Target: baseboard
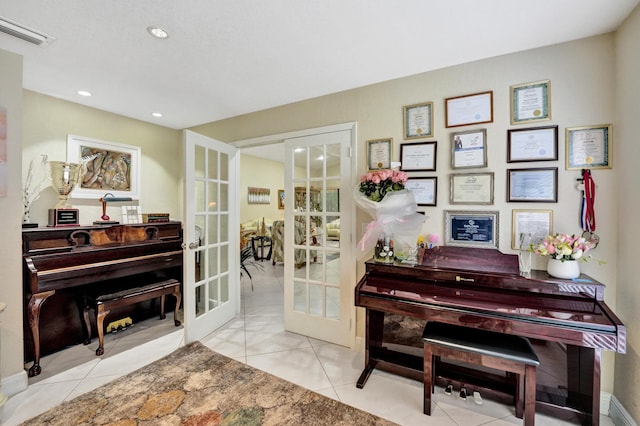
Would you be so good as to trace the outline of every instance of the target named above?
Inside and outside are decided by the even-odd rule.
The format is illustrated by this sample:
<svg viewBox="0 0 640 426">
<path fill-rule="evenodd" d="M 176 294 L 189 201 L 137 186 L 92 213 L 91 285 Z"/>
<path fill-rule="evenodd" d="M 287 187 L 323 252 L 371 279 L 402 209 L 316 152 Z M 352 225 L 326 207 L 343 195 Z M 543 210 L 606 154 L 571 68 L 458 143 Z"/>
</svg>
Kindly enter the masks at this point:
<svg viewBox="0 0 640 426">
<path fill-rule="evenodd" d="M 608 415 L 616 426 L 639 426 L 636 422 L 626 410 L 617 398 L 613 395 L 610 400 L 609 413 Z"/>
<path fill-rule="evenodd" d="M 16 394 L 21 392 L 27 389 L 28 385 L 28 379 L 27 372 L 23 370 L 23 371 L 7 377 L 2 378 L 1 385 L 2 392 L 3 392 L 9 397 Z"/>
</svg>

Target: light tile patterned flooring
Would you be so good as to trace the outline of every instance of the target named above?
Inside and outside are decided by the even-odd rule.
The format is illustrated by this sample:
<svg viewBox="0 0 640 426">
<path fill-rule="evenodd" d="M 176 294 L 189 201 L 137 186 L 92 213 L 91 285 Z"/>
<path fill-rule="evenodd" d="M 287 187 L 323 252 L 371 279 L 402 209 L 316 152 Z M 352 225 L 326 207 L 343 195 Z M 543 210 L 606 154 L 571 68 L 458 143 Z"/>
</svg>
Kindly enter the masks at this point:
<svg viewBox="0 0 640 426">
<path fill-rule="evenodd" d="M 203 339 L 202 343 L 220 353 L 304 387 L 403 425 L 488 425 L 492 426 L 522 424 L 522 420 L 515 418 L 513 407 L 486 400 L 482 406 L 474 404 L 472 397 L 463 402 L 454 395 L 447 397 L 439 387 L 434 396 L 435 405 L 430 416 L 422 415 L 422 383 L 374 370 L 364 389 L 356 389 L 355 383 L 363 368 L 364 354 L 346 348 L 284 331 L 283 326 L 283 282 L 282 265 L 273 266 L 266 261 L 264 271 L 254 274 L 254 291 L 247 279 L 243 278 L 242 313 L 225 326 Z M 172 314 L 163 321 L 152 319 L 142 322 L 123 332 L 106 335 L 105 340 L 105 354 L 101 357 L 95 357 L 96 341 L 89 346 L 79 345 L 42 358 L 42 375 L 31 379 L 27 390 L 11 397 L 5 405 L 1 424 L 7 426 L 16 425 L 56 405 L 97 387 L 170 353 L 184 344 L 182 330 L 173 327 Z M 566 423 L 539 414 L 535 416 L 537 425 L 561 425 Z M 609 417 L 601 416 L 601 426 L 614 425 Z"/>
</svg>

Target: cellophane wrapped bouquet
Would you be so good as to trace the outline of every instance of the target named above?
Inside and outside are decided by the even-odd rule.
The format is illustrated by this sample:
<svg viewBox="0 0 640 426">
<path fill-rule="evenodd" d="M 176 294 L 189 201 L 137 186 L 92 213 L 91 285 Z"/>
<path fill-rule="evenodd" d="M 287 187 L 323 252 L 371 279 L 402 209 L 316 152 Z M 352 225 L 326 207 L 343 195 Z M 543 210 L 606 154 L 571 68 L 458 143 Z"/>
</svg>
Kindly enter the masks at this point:
<svg viewBox="0 0 640 426">
<path fill-rule="evenodd" d="M 386 244 L 392 241 L 397 253 L 404 253 L 406 247 L 413 249 L 416 245 L 416 239 L 427 216 L 417 213 L 417 205 L 413 193 L 405 188 L 407 173 L 388 169 L 369 172 L 362 176 L 354 194 L 357 205 L 368 213 L 374 220 L 368 224 L 364 235 L 358 244 L 359 249 L 364 252 L 376 246 L 379 240 L 383 239 Z"/>
</svg>

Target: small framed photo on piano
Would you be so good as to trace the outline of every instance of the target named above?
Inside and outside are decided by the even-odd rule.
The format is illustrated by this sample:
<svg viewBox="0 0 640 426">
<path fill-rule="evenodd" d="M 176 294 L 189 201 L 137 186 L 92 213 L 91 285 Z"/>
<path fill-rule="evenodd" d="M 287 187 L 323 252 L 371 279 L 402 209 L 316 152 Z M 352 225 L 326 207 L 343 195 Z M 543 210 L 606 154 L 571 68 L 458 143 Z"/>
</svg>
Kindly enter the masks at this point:
<svg viewBox="0 0 640 426">
<path fill-rule="evenodd" d="M 485 248 L 492 248 L 497 249 L 499 241 L 499 211 L 453 211 L 445 210 L 445 245 Z"/>
</svg>

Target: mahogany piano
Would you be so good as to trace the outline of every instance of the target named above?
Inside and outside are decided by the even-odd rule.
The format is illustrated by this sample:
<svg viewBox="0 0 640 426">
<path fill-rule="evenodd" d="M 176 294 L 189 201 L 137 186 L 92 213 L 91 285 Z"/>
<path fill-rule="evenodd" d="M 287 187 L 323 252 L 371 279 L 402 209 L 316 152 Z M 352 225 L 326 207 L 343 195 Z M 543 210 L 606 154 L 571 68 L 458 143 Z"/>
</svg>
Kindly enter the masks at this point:
<svg viewBox="0 0 640 426">
<path fill-rule="evenodd" d="M 93 295 L 137 287 L 159 279 L 173 278 L 182 281 L 182 228 L 180 222 L 167 222 L 130 225 L 118 225 L 76 226 L 27 229 L 22 230 L 23 278 L 25 301 L 25 326 L 29 327 L 25 332 L 25 361 L 31 357 L 34 362 L 28 371 L 29 376 L 40 375 L 41 334 L 47 335 L 58 347 L 83 341 L 88 330 L 82 330 L 83 321 L 79 304 L 83 294 L 89 293 Z M 46 321 L 40 319 L 46 315 Z"/>
<path fill-rule="evenodd" d="M 419 352 L 406 351 L 385 341 L 384 324 L 385 313 L 482 329 L 526 337 L 532 341 L 556 346 L 562 362 L 567 364 L 562 366 L 548 365 L 558 362 L 552 358 L 542 362 L 541 369 L 558 367 L 565 377 L 556 387 L 538 383 L 536 410 L 568 419 L 576 419 L 585 424 L 599 424 L 600 376 L 601 350 L 626 353 L 626 328 L 604 301 L 604 285 L 584 274 L 574 280 L 553 279 L 544 271 L 533 270 L 529 279 L 519 276 L 517 255 L 504 254 L 492 249 L 445 246 L 426 251 L 417 266 L 387 265 L 366 261 L 366 273 L 355 288 L 356 305 L 366 308 L 366 339 L 365 368 L 357 383 L 359 389 L 364 386 L 371 372 L 376 368 L 422 381 L 423 362 Z"/>
</svg>

